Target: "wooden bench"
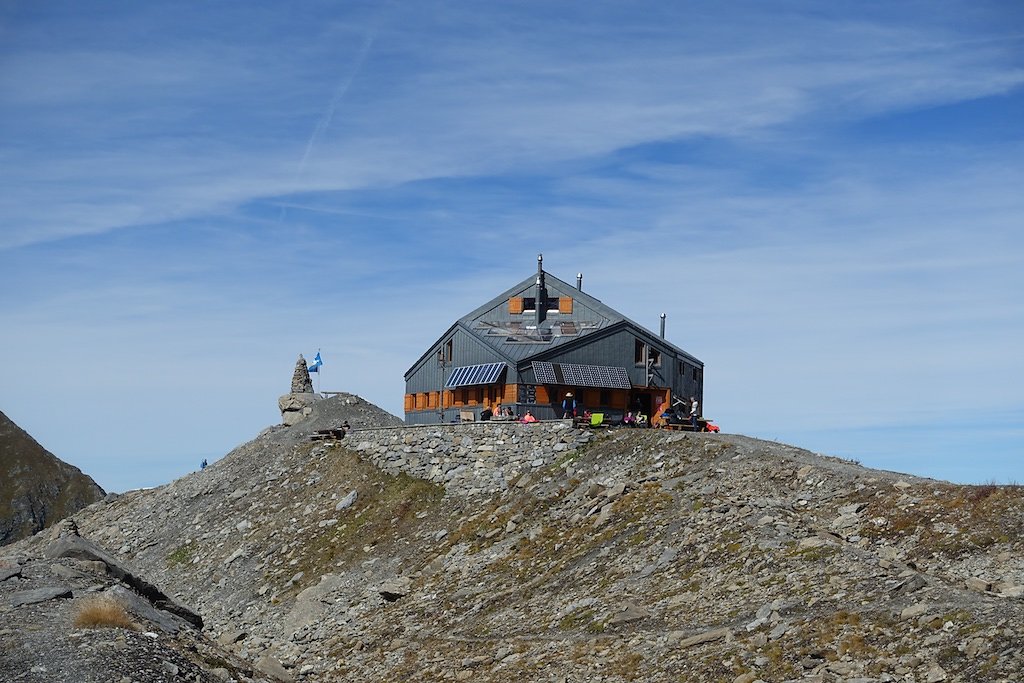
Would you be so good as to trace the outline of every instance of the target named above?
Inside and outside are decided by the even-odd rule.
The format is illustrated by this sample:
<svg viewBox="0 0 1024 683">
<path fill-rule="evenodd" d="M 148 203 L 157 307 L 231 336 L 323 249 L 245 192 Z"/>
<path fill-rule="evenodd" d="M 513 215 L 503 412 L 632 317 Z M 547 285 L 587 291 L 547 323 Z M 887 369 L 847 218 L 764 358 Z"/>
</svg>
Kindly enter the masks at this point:
<svg viewBox="0 0 1024 683">
<path fill-rule="evenodd" d="M 341 428 L 333 428 L 331 429 L 322 429 L 317 431 L 310 435 L 309 439 L 315 441 L 326 440 L 339 440 L 345 437 L 346 431 Z"/>
<path fill-rule="evenodd" d="M 697 431 L 702 432 L 707 431 L 707 425 L 711 420 L 701 417 L 697 418 L 697 429 L 695 430 L 694 429 L 689 419 L 682 423 L 667 424 L 663 422 L 659 425 L 659 428 L 675 431 L 691 431 L 689 432 Z"/>
</svg>

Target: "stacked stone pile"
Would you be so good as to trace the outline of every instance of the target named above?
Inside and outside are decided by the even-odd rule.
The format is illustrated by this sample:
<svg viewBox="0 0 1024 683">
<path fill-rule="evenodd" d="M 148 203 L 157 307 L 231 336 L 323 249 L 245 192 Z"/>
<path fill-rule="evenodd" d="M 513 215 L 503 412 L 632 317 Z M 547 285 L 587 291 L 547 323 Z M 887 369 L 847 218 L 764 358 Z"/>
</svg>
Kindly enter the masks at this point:
<svg viewBox="0 0 1024 683">
<path fill-rule="evenodd" d="M 278 401 L 278 406 L 282 414 L 282 424 L 289 426 L 294 425 L 312 413 L 312 406 L 320 397 L 314 392 L 312 383 L 304 357 L 300 354 L 296 362 L 291 382 L 290 392 L 280 397 Z"/>
</svg>

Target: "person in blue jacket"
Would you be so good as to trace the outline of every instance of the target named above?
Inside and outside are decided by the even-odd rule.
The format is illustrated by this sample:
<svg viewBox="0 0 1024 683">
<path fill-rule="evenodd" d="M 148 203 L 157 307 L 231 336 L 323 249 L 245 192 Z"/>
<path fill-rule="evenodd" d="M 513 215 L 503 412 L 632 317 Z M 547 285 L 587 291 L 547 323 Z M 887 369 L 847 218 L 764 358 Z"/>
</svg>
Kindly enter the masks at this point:
<svg viewBox="0 0 1024 683">
<path fill-rule="evenodd" d="M 577 415 L 577 403 L 572 393 L 570 392 L 566 394 L 562 404 L 563 414 L 563 418 L 575 418 Z"/>
</svg>

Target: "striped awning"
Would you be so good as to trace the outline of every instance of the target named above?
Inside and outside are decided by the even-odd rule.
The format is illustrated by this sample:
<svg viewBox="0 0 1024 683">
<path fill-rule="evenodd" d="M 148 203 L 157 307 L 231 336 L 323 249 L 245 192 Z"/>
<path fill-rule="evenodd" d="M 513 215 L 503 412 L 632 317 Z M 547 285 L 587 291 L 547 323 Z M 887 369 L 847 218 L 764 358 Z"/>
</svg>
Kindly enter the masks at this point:
<svg viewBox="0 0 1024 683">
<path fill-rule="evenodd" d="M 445 384 L 445 388 L 455 388 L 467 386 L 492 384 L 498 381 L 507 366 L 504 362 L 457 367 L 453 369 Z"/>
<path fill-rule="evenodd" d="M 632 385 L 628 374 L 625 368 L 613 366 L 600 366 L 533 361 L 532 364 L 537 383 L 584 387 L 630 389 Z"/>
</svg>

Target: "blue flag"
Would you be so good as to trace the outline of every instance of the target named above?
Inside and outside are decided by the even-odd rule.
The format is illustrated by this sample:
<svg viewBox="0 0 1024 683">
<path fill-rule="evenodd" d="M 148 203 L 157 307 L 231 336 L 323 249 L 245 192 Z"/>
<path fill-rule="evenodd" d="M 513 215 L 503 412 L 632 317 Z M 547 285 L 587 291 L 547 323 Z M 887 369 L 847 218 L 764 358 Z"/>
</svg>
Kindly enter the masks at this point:
<svg viewBox="0 0 1024 683">
<path fill-rule="evenodd" d="M 308 372 L 312 373 L 315 372 L 319 372 L 320 365 L 321 367 L 323 363 L 320 354 L 319 350 L 314 360 L 313 364 L 308 367 Z"/>
</svg>

